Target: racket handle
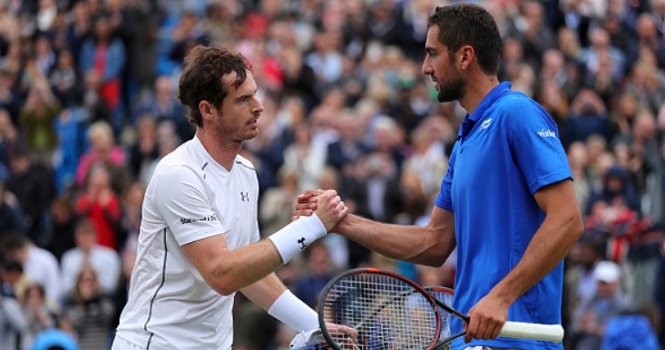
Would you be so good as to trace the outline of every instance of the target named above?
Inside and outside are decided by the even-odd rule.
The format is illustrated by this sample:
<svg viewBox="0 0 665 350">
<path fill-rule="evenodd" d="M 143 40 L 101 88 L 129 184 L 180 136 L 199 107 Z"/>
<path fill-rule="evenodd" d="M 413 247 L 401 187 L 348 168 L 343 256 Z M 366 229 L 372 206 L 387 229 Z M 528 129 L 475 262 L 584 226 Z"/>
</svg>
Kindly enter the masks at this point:
<svg viewBox="0 0 665 350">
<path fill-rule="evenodd" d="M 556 324 L 539 324 L 507 321 L 498 335 L 505 337 L 514 338 L 530 339 L 546 341 L 556 343 L 560 343 L 563 339 L 564 333 L 563 326 Z"/>
</svg>

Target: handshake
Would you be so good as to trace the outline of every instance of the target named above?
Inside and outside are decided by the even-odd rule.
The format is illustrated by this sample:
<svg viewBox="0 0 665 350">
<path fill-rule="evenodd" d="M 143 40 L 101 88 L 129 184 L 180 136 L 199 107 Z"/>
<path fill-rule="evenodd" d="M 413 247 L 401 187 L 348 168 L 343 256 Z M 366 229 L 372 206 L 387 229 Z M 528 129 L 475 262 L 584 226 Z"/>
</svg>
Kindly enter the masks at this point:
<svg viewBox="0 0 665 350">
<path fill-rule="evenodd" d="M 335 190 L 309 190 L 298 196 L 295 212 L 291 221 L 295 221 L 302 217 L 317 216 L 325 228 L 325 232 L 330 232 L 348 215 L 349 210 L 339 196 Z M 292 340 L 290 344 L 290 349 L 311 350 L 326 349 L 326 342 L 319 327 L 308 331 L 299 332 Z M 343 343 L 348 343 L 350 349 L 359 349 L 355 344 L 357 337 L 357 331 L 352 328 L 346 326 L 333 324 L 328 324 L 326 329 L 333 330 L 337 334 L 343 335 L 347 340 Z"/>
<path fill-rule="evenodd" d="M 273 243 L 281 258 L 283 263 L 285 264 L 301 251 L 305 249 L 313 242 L 323 237 L 329 232 L 333 231 L 347 215 L 349 210 L 339 196 L 335 190 L 310 190 L 298 196 L 298 201 L 296 205 L 296 210 L 292 218 L 292 222 L 288 225 L 268 238 Z"/>
<path fill-rule="evenodd" d="M 315 214 L 326 228 L 326 231 L 331 232 L 337 225 L 341 221 L 345 218 L 349 210 L 339 196 L 335 190 L 322 190 L 308 190 L 298 196 L 296 206 L 296 210 L 291 220 L 296 220 L 302 216 L 310 216 Z"/>
</svg>

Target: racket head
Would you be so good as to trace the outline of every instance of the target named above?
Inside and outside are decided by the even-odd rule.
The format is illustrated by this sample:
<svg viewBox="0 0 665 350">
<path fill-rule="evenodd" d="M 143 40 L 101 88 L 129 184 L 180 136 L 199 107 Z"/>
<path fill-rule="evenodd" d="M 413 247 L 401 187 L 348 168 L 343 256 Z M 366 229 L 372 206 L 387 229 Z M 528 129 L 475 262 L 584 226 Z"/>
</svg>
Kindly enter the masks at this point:
<svg viewBox="0 0 665 350">
<path fill-rule="evenodd" d="M 318 306 L 320 326 L 324 337 L 330 347 L 336 350 L 356 349 L 360 350 L 403 349 L 432 349 L 438 342 L 441 329 L 441 319 L 439 309 L 431 295 L 424 289 L 409 279 L 389 271 L 373 268 L 360 268 L 345 271 L 334 277 L 324 288 L 321 293 Z M 328 323 L 344 325 L 356 329 L 358 333 L 358 341 L 354 344 L 350 344 L 350 340 L 328 329 Z"/>
<path fill-rule="evenodd" d="M 451 336 L 450 323 L 453 315 L 445 311 L 440 312 L 441 328 L 438 345 L 435 348 L 435 350 L 450 350 L 450 341 L 453 339 L 447 339 Z M 424 289 L 430 293 L 434 298 L 440 301 L 444 304 L 452 307 L 452 299 L 454 292 L 454 290 L 450 288 L 441 286 L 425 286 Z"/>
<path fill-rule="evenodd" d="M 452 307 L 452 298 L 454 293 L 453 289 L 445 287 L 439 286 L 427 286 L 423 288 L 432 295 L 432 297 L 438 300 L 447 305 Z M 440 312 L 441 324 L 441 328 L 440 335 L 439 339 L 443 339 L 450 336 L 450 324 L 452 315 L 444 310 L 443 312 Z"/>
</svg>

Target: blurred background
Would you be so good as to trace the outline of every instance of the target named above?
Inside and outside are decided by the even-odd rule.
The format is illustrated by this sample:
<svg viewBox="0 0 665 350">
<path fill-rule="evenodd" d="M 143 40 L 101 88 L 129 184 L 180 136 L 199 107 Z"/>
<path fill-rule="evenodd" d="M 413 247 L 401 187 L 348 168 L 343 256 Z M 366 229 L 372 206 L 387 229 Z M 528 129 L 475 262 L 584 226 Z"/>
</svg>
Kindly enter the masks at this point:
<svg viewBox="0 0 665 350">
<path fill-rule="evenodd" d="M 354 213 L 386 222 L 422 225 L 427 222 L 464 110 L 456 103 L 438 103 L 431 81 L 420 73 L 428 18 L 435 6 L 458 2 L 432 0 L 0 0 L 0 247 L 1 265 L 0 349 L 46 349 L 55 343 L 66 349 L 108 349 L 126 297 L 141 216 L 142 195 L 158 160 L 194 135 L 185 118 L 186 109 L 174 99 L 184 56 L 195 45 L 223 44 L 243 53 L 252 63 L 264 109 L 259 137 L 246 143 L 242 153 L 256 165 L 260 183 L 259 221 L 263 238 L 289 223 L 297 194 L 309 188 L 335 188 Z M 574 186 L 588 229 L 567 258 L 563 310 L 567 349 L 618 349 L 623 344 L 658 349 L 665 339 L 665 248 L 662 230 L 665 206 L 665 0 L 476 0 L 496 17 L 505 43 L 499 77 L 539 102 L 555 120 L 575 178 Z M 277 272 L 297 296 L 315 308 L 319 291 L 332 276 L 343 269 L 370 265 L 397 271 L 425 285 L 453 286 L 455 271 L 454 256 L 440 268 L 422 267 L 382 257 L 333 233 Z M 235 311 L 235 350 L 285 349 L 295 333 L 237 294 Z"/>
</svg>

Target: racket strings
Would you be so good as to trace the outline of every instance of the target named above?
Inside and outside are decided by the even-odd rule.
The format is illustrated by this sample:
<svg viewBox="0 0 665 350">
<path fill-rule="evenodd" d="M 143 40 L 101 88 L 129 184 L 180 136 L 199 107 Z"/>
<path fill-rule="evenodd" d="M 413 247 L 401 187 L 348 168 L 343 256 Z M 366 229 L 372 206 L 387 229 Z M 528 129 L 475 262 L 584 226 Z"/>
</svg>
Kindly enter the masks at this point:
<svg viewBox="0 0 665 350">
<path fill-rule="evenodd" d="M 348 275 L 344 280 L 339 281 L 328 293 L 324 302 L 323 315 L 328 322 L 347 325 L 358 330 L 359 340 L 355 347 L 346 343 L 342 337 L 338 343 L 342 349 L 370 349 L 374 350 L 387 349 L 426 349 L 430 347 L 438 330 L 437 319 L 438 315 L 434 306 L 428 298 L 408 284 L 398 279 L 382 275 L 359 275 Z"/>
<path fill-rule="evenodd" d="M 444 290 L 447 288 L 437 287 L 431 287 L 425 289 L 432 294 L 432 296 L 447 305 L 452 305 L 452 294 L 448 291 Z M 452 316 L 446 310 L 440 309 L 441 326 L 441 330 L 439 339 L 443 339 L 451 336 L 450 328 Z"/>
</svg>

